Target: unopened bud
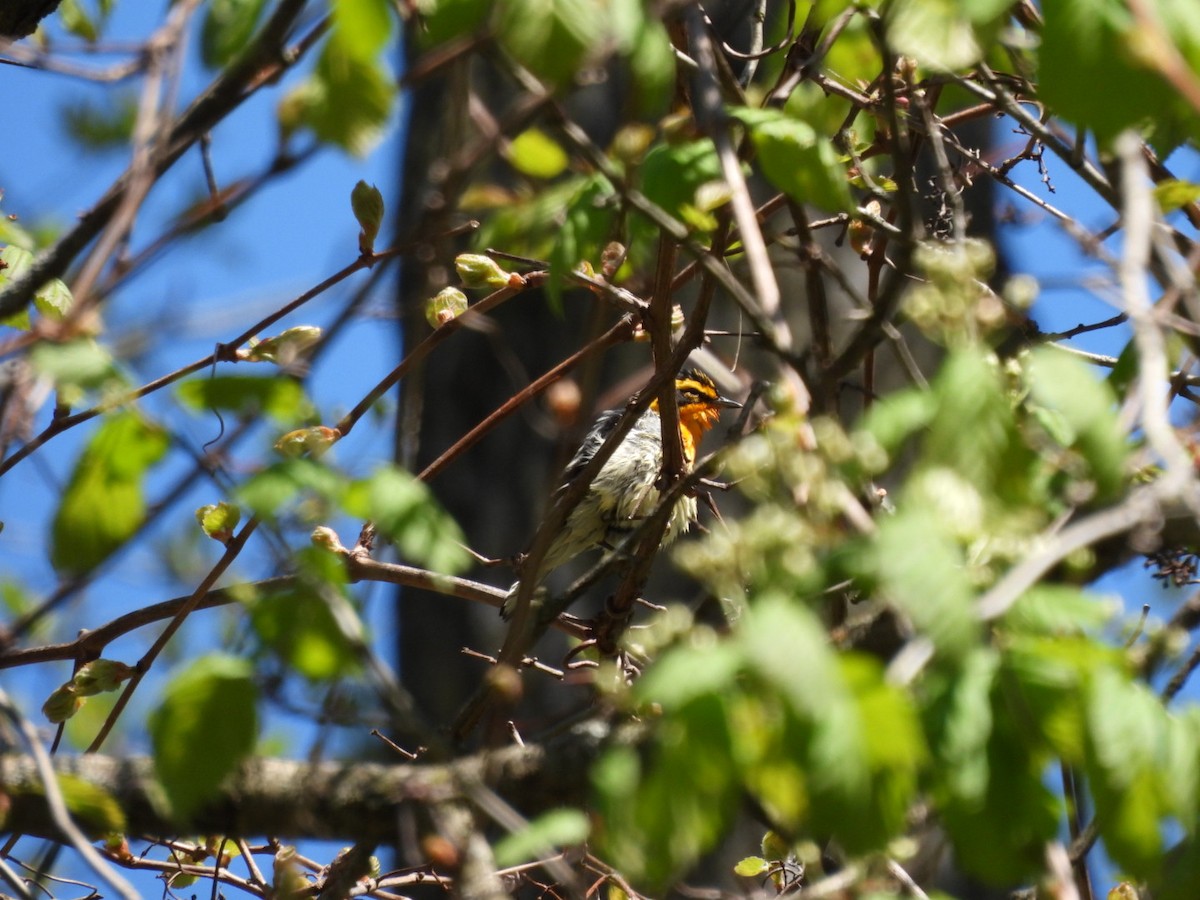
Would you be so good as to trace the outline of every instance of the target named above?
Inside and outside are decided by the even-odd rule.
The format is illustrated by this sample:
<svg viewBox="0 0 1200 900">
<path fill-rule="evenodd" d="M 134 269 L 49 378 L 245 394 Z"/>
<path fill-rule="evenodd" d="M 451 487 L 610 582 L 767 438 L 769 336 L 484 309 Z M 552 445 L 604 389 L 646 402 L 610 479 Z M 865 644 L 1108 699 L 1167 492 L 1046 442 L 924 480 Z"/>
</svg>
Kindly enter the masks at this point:
<svg viewBox="0 0 1200 900">
<path fill-rule="evenodd" d="M 381 226 L 384 214 L 384 204 L 381 192 L 374 186 L 360 180 L 352 190 L 351 199 L 352 211 L 360 226 L 359 242 L 360 252 L 367 254 L 373 253 L 375 240 Z"/>
<path fill-rule="evenodd" d="M 331 528 L 327 526 L 319 526 L 311 533 L 310 540 L 313 546 L 336 553 L 345 553 L 346 549 L 336 532 Z"/>
<path fill-rule="evenodd" d="M 615 241 L 609 243 L 604 249 L 601 258 L 602 274 L 606 280 L 611 282 L 625 260 L 627 255 L 627 248 L 621 243 Z"/>
<path fill-rule="evenodd" d="M 313 426 L 292 431 L 284 435 L 275 443 L 274 448 L 281 454 L 290 458 L 296 458 L 306 455 L 316 458 L 320 456 L 342 436 L 336 429 L 325 426 Z"/>
<path fill-rule="evenodd" d="M 107 659 L 97 659 L 83 665 L 75 674 L 71 682 L 77 695 L 83 697 L 94 695 L 99 693 L 113 691 L 134 674 L 134 669 L 123 662 Z"/>
<path fill-rule="evenodd" d="M 255 362 L 270 362 L 282 365 L 289 365 L 307 350 L 319 341 L 322 335 L 322 328 L 315 326 L 294 326 L 275 336 L 261 340 L 251 339 L 247 347 L 238 350 L 237 357 L 240 361 Z"/>
<path fill-rule="evenodd" d="M 492 258 L 481 254 L 459 254 L 455 260 L 455 267 L 464 286 L 470 289 L 500 289 L 510 285 L 511 274 L 505 270 Z"/>
<path fill-rule="evenodd" d="M 78 695 L 73 684 L 68 683 L 55 690 L 43 705 L 42 710 L 48 721 L 55 724 L 64 722 L 76 714 L 85 702 L 85 698 Z"/>
</svg>

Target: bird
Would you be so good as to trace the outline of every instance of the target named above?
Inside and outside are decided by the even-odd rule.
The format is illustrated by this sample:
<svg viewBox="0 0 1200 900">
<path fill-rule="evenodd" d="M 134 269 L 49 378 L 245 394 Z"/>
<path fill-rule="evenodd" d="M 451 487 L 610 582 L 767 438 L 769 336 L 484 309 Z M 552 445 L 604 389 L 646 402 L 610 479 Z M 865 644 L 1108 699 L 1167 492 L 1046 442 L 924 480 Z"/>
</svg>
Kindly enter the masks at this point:
<svg viewBox="0 0 1200 900">
<path fill-rule="evenodd" d="M 553 570 L 578 555 L 594 548 L 614 550 L 655 510 L 659 500 L 658 483 L 663 462 L 661 422 L 657 397 L 638 419 L 594 477 L 581 501 L 574 507 L 540 563 L 536 577 L 538 584 Z M 721 395 L 710 376 L 692 367 L 679 373 L 675 383 L 684 471 L 692 470 L 701 438 L 717 423 L 722 408 L 739 408 L 742 404 Z M 619 408 L 604 411 L 598 416 L 565 469 L 562 483 L 555 491 L 554 502 L 571 487 L 616 426 L 624 411 Z M 697 516 L 697 498 L 685 495 L 677 501 L 661 540 L 664 546 L 686 531 Z M 502 618 L 511 618 L 520 581 L 513 585 L 501 609 Z"/>
</svg>

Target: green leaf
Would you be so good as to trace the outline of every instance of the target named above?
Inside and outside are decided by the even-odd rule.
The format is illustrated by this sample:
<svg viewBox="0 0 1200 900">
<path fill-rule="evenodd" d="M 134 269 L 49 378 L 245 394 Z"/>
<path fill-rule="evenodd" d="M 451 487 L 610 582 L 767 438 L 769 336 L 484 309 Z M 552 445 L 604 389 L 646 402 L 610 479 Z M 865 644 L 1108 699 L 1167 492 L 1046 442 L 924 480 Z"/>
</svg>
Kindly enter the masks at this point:
<svg viewBox="0 0 1200 900">
<path fill-rule="evenodd" d="M 82 338 L 63 343 L 38 342 L 30 351 L 30 361 L 36 370 L 53 381 L 63 402 L 73 406 L 82 402 L 88 391 L 112 392 L 127 385 L 127 380 L 117 367 L 108 349 L 91 338 Z"/>
<path fill-rule="evenodd" d="M 501 869 L 525 863 L 544 855 L 550 855 L 558 847 L 583 843 L 587 839 L 590 829 L 588 818 L 581 810 L 562 808 L 543 813 L 520 830 L 507 835 L 495 844 L 493 851 L 496 863 Z"/>
<path fill-rule="evenodd" d="M 1011 468 L 1010 455 L 1018 439 L 1011 403 L 1002 383 L 994 360 L 974 346 L 950 353 L 937 377 L 934 389 L 937 397 L 936 411 L 925 442 L 923 458 L 930 464 L 943 465 L 956 471 L 980 491 L 992 489 Z"/>
<path fill-rule="evenodd" d="M 1149 37 L 1137 26 L 1128 5 L 1122 0 L 1058 0 L 1045 5 L 1041 50 L 1039 55 L 1040 95 L 1055 112 L 1074 123 L 1094 130 L 1101 143 L 1109 140 L 1125 128 L 1144 122 L 1171 118 L 1176 94 L 1155 71 Z"/>
<path fill-rule="evenodd" d="M 713 144 L 709 138 L 677 144 L 660 144 L 648 151 L 640 168 L 639 179 L 643 195 L 672 215 L 679 218 L 683 207 L 694 202 L 697 190 L 703 185 L 721 178 L 720 163 Z"/>
<path fill-rule="evenodd" d="M 83 0 L 62 0 L 58 7 L 59 18 L 63 28 L 69 33 L 89 42 L 94 42 L 99 38 L 100 30 L 100 25 L 89 13 L 84 6 Z"/>
<path fill-rule="evenodd" d="M 298 673 L 312 682 L 326 681 L 351 674 L 358 669 L 356 653 L 340 629 L 326 601 L 318 590 L 307 585 L 296 589 L 259 598 L 251 605 L 251 624 L 262 642 Z M 338 585 L 326 585 L 324 591 L 340 591 Z"/>
<path fill-rule="evenodd" d="M 567 273 L 575 270 L 581 262 L 598 260 L 602 249 L 611 238 L 616 217 L 615 192 L 611 184 L 603 176 L 596 174 L 586 180 L 568 202 L 564 221 L 556 234 L 550 255 L 551 275 L 546 288 L 551 304 L 560 304 L 563 280 Z"/>
<path fill-rule="evenodd" d="M 949 795 L 938 804 L 939 812 L 955 850 L 957 860 L 967 872 L 996 885 L 1009 885 L 1042 870 L 1045 846 L 1056 834 L 1061 814 L 1059 803 L 1043 782 L 1044 768 L 1048 760 L 1030 752 L 1020 734 L 1006 718 L 998 717 L 987 746 L 986 763 L 988 775 L 986 792 L 982 799 Z"/>
<path fill-rule="evenodd" d="M 480 30 L 485 23 L 493 9 L 494 5 L 490 0 L 421 0 L 418 4 L 424 18 L 424 28 L 421 37 L 423 46 L 431 46 L 456 38 L 469 36 Z"/>
<path fill-rule="evenodd" d="M 768 180 L 794 200 L 830 211 L 848 211 L 854 206 L 849 190 L 846 169 L 829 140 L 819 135 L 811 125 L 777 110 L 739 108 L 732 111 L 733 115 L 747 125 L 758 156 L 758 161 Z"/>
<path fill-rule="evenodd" d="M 939 652 L 951 656 L 961 656 L 976 644 L 980 627 L 973 611 L 974 593 L 966 572 L 966 560 L 963 551 L 946 532 L 947 523 L 932 510 L 917 503 L 903 506 L 894 516 L 884 518 L 874 544 L 875 564 L 881 586 L 887 597 L 898 605 L 934 643 Z"/>
<path fill-rule="evenodd" d="M 1186 205 L 1200 201 L 1200 184 L 1174 179 L 1167 179 L 1155 185 L 1153 192 L 1154 198 L 1160 209 L 1165 214 L 1175 211 Z"/>
<path fill-rule="evenodd" d="M 295 458 L 278 462 L 258 472 L 239 485 L 235 493 L 236 502 L 250 509 L 255 516 L 269 518 L 277 516 L 285 506 L 302 493 L 309 492 L 329 502 L 340 502 L 346 486 L 345 481 L 339 473 L 315 460 L 304 458 Z"/>
<path fill-rule="evenodd" d="M 57 774 L 58 786 L 68 811 L 86 833 L 97 837 L 126 830 L 126 815 L 117 799 L 102 787 L 67 773 Z"/>
<path fill-rule="evenodd" d="M 743 662 L 742 652 L 727 641 L 714 646 L 684 646 L 673 648 L 661 657 L 636 684 L 636 695 L 645 702 L 660 704 L 668 710 L 680 707 L 706 694 L 718 694 L 734 687 Z"/>
<path fill-rule="evenodd" d="M 0 290 L 4 289 L 10 283 L 19 279 L 32 263 L 34 255 L 29 250 L 13 245 L 9 245 L 0 250 Z M 1 324 L 26 330 L 30 327 L 29 315 L 27 311 L 21 311 L 0 322 Z"/>
<path fill-rule="evenodd" d="M 669 104 L 676 73 L 676 58 L 666 27 L 660 19 L 646 16 L 641 3 L 636 3 L 641 21 L 627 50 L 623 51 L 628 61 L 633 88 L 631 99 L 636 112 L 644 117 L 656 118 L 664 112 Z"/>
<path fill-rule="evenodd" d="M 926 729 L 937 765 L 934 771 L 940 785 L 965 804 L 982 804 L 985 798 L 990 774 L 986 752 L 993 725 L 991 694 L 999 664 L 997 653 L 989 648 L 978 648 L 953 665 L 935 669 L 927 679 L 925 687 L 926 698 L 922 711 Z"/>
<path fill-rule="evenodd" d="M 603 827 L 595 837 L 602 854 L 632 880 L 660 888 L 717 842 L 736 807 L 740 793 L 733 763 L 733 739 L 725 696 L 705 695 L 659 723 L 655 743 L 643 770 L 635 752 L 620 749 L 606 756 L 593 775 L 601 798 L 600 821 Z"/>
<path fill-rule="evenodd" d="M 131 538 L 143 522 L 145 509 L 141 480 L 146 471 L 164 456 L 169 445 L 168 436 L 161 428 L 148 422 L 133 410 L 109 416 L 93 435 L 80 457 L 64 492 L 52 526 L 51 561 L 59 572 L 76 575 L 90 571 Z"/>
<path fill-rule="evenodd" d="M 332 0 L 334 39 L 341 45 L 347 54 L 368 63 L 378 56 L 387 44 L 392 30 L 392 18 L 387 0 Z"/>
<path fill-rule="evenodd" d="M 439 505 L 427 486 L 402 469 L 385 466 L 367 478 L 352 482 L 343 500 L 345 510 L 351 515 L 372 521 L 382 535 L 394 541 L 406 558 L 437 572 L 450 574 L 464 570 L 469 565 L 470 557 L 462 546 L 464 538 L 457 524 Z"/>
<path fill-rule="evenodd" d="M 1008 6 L 995 0 L 964 2 L 960 0 L 897 0 L 888 11 L 888 37 L 897 51 L 916 59 L 924 65 L 943 71 L 953 71 L 972 65 L 981 59 L 985 48 L 993 37 L 1001 18 L 1008 12 Z"/>
<path fill-rule="evenodd" d="M 73 296 L 67 285 L 60 279 L 55 278 L 43 285 L 36 292 L 34 296 L 35 307 L 42 315 L 53 321 L 61 321 L 70 310 L 73 303 Z"/>
<path fill-rule="evenodd" d="M 1106 781 L 1120 787 L 1127 787 L 1141 770 L 1153 771 L 1158 762 L 1158 753 L 1165 740 L 1166 713 L 1157 697 L 1146 686 L 1134 682 L 1112 667 L 1100 667 L 1092 677 L 1088 694 L 1088 728 L 1091 752 Z"/>
<path fill-rule="evenodd" d="M 533 178 L 550 180 L 565 171 L 569 162 L 569 158 L 561 146 L 542 130 L 537 128 L 530 128 L 517 135 L 510 144 L 507 155 L 508 161 L 518 171 Z"/>
<path fill-rule="evenodd" d="M 210 69 L 218 69 L 229 64 L 250 44 L 265 5 L 265 0 L 213 0 L 209 4 L 202 24 L 200 50 L 202 63 Z"/>
<path fill-rule="evenodd" d="M 1018 599 L 1002 619 L 1004 625 L 1019 631 L 1053 634 L 1069 634 L 1091 631 L 1109 623 L 1120 610 L 1119 600 L 1101 598 L 1067 585 L 1040 584 L 1033 587 Z"/>
<path fill-rule="evenodd" d="M 770 867 L 770 863 L 761 857 L 753 856 L 740 859 L 734 868 L 734 873 L 740 876 L 750 878 L 756 878 L 766 873 Z"/>
<path fill-rule="evenodd" d="M 1127 479 L 1128 443 L 1118 420 L 1115 399 L 1106 383 L 1096 378 L 1082 362 L 1051 348 L 1040 348 L 1032 354 L 1028 371 L 1033 400 L 1062 416 L 1073 432 L 1074 438 L 1070 446 L 1079 451 L 1088 463 L 1100 499 L 1110 499 L 1122 491 Z"/>
<path fill-rule="evenodd" d="M 815 716 L 828 706 L 844 699 L 845 690 L 838 673 L 835 657 L 829 647 L 826 635 L 814 613 L 782 594 L 773 593 L 761 595 L 747 611 L 737 635 L 746 665 L 788 702 L 799 715 L 806 717 Z"/>
<path fill-rule="evenodd" d="M 231 537 L 240 520 L 240 509 L 235 505 L 222 501 L 216 504 L 208 504 L 197 509 L 195 515 L 198 523 L 207 536 L 222 542 L 228 541 Z"/>
<path fill-rule="evenodd" d="M 309 419 L 315 412 L 301 385 L 291 378 L 280 376 L 205 375 L 179 384 L 176 389 L 177 398 L 187 407 L 198 412 L 214 409 L 230 411 L 243 416 L 265 415 L 281 425 L 288 425 Z"/>
<path fill-rule="evenodd" d="M 137 114 L 137 95 L 131 92 L 122 92 L 101 98 L 85 98 L 73 99 L 62 107 L 62 121 L 67 134 L 84 149 L 90 152 L 120 150 L 127 148 L 131 140 Z"/>
<path fill-rule="evenodd" d="M 875 438 L 889 455 L 894 455 L 908 439 L 927 428 L 937 412 L 938 398 L 931 391 L 914 389 L 894 393 L 873 404 L 863 418 L 860 427 Z"/>
<path fill-rule="evenodd" d="M 198 658 L 167 685 L 161 705 L 151 714 L 149 723 L 156 773 L 176 817 L 183 823 L 212 799 L 216 789 L 253 751 L 258 729 L 257 712 L 258 696 L 251 665 L 246 660 L 215 654 Z"/>
<path fill-rule="evenodd" d="M 510 0 L 498 6 L 494 31 L 499 45 L 520 64 L 551 84 L 562 85 L 572 78 L 588 53 L 607 36 L 604 5 L 593 0 Z"/>
<path fill-rule="evenodd" d="M 300 123 L 311 129 L 319 140 L 333 144 L 361 158 L 371 151 L 382 137 L 393 107 L 395 92 L 393 80 L 377 60 L 363 60 L 344 51 L 339 42 L 330 41 L 325 47 L 310 78 L 285 100 L 280 114 L 290 126 L 293 113 Z"/>
</svg>

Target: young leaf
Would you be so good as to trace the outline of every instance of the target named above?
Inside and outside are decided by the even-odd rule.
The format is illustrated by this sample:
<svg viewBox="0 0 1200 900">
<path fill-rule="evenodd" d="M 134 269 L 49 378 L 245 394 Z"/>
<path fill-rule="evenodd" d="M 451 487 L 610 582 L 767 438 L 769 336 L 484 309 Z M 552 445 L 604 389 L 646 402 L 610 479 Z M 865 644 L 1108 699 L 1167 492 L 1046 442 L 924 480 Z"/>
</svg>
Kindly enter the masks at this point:
<svg viewBox="0 0 1200 900">
<path fill-rule="evenodd" d="M 77 462 L 53 521 L 51 559 L 58 572 L 80 574 L 90 571 L 130 538 L 142 523 L 144 512 L 142 478 L 146 471 L 163 457 L 168 447 L 168 437 L 162 429 L 146 421 L 134 410 L 111 415 L 94 434 Z"/>
<path fill-rule="evenodd" d="M 287 131 L 301 124 L 311 129 L 318 139 L 340 147 L 355 156 L 364 157 L 380 140 L 392 110 L 395 96 L 393 81 L 377 60 L 364 60 L 344 52 L 339 42 L 330 41 L 325 47 L 310 78 L 281 102 L 280 113 L 281 124 Z"/>
<path fill-rule="evenodd" d="M 310 492 L 327 501 L 334 502 L 339 501 L 345 489 L 345 482 L 341 474 L 328 467 L 308 458 L 295 458 L 279 462 L 256 473 L 237 487 L 235 499 L 239 504 L 246 507 L 259 517 L 273 518 L 289 503 L 303 492 Z"/>
<path fill-rule="evenodd" d="M 469 563 L 469 558 L 462 546 L 464 538 L 457 524 L 439 505 L 426 486 L 401 469 L 385 466 L 371 476 L 352 483 L 346 493 L 343 503 L 347 512 L 355 516 L 373 521 L 381 534 L 394 541 L 406 558 L 438 572 L 451 573 L 463 570 Z"/>
<path fill-rule="evenodd" d="M 167 685 L 161 705 L 152 714 L 149 722 L 156 773 L 176 817 L 183 823 L 206 803 L 223 780 L 252 752 L 258 732 L 257 695 L 251 664 L 244 660 L 222 655 L 209 655 L 198 659 Z"/>
<path fill-rule="evenodd" d="M 495 27 L 497 41 L 517 62 L 551 84 L 562 85 L 573 76 L 584 57 L 606 37 L 604 6 L 594 0 L 510 0 L 498 6 Z"/>
<path fill-rule="evenodd" d="M 340 43 L 348 54 L 367 62 L 373 60 L 386 46 L 392 31 L 392 19 L 387 0 L 335 0 L 332 4 L 333 12 L 334 39 Z"/>
<path fill-rule="evenodd" d="M 509 147 L 507 157 L 511 165 L 521 173 L 536 179 L 551 179 L 565 171 L 569 162 L 569 158 L 561 146 L 542 130 L 537 128 L 530 128 L 515 137 Z"/>
<path fill-rule="evenodd" d="M 251 623 L 262 642 L 297 672 L 312 682 L 326 681 L 353 673 L 357 666 L 357 658 L 334 618 L 326 600 L 316 591 L 303 586 L 297 589 L 259 598 L 251 605 Z M 330 585 L 325 590 L 336 591 L 338 587 Z"/>
<path fill-rule="evenodd" d="M 587 816 L 581 810 L 561 808 L 543 813 L 521 830 L 508 834 L 495 845 L 493 852 L 498 866 L 507 867 L 518 865 L 551 853 L 558 847 L 583 843 L 587 838 L 590 830 Z"/>
<path fill-rule="evenodd" d="M 230 539 L 240 519 L 240 509 L 235 505 L 223 501 L 216 504 L 208 504 L 197 509 L 195 514 L 197 521 L 207 536 L 223 543 Z"/>
<path fill-rule="evenodd" d="M 748 126 L 764 175 L 777 187 L 797 202 L 810 204 L 829 211 L 845 211 L 853 208 L 845 168 L 829 140 L 819 135 L 811 125 L 777 110 L 741 108 L 734 111 L 734 115 Z"/>
<path fill-rule="evenodd" d="M 177 398 L 186 406 L 198 412 L 214 409 L 230 411 L 242 415 L 265 415 L 283 425 L 294 424 L 312 416 L 314 411 L 301 386 L 293 379 L 281 376 L 205 375 L 179 384 L 176 389 Z"/>
<path fill-rule="evenodd" d="M 1049 348 L 1043 348 L 1034 352 L 1029 365 L 1029 380 L 1034 400 L 1063 417 L 1073 434 L 1072 448 L 1078 450 L 1088 462 L 1100 499 L 1108 499 L 1116 495 L 1126 483 L 1129 446 L 1118 420 L 1115 400 L 1107 384 L 1095 377 L 1084 364 L 1067 355 Z"/>
<path fill-rule="evenodd" d="M 598 259 L 602 249 L 611 237 L 616 214 L 613 202 L 615 191 L 604 177 L 597 174 L 586 180 L 567 204 L 565 219 L 557 233 L 550 255 L 551 276 L 547 283 L 547 294 L 553 304 L 560 303 L 563 279 L 582 262 Z"/>
</svg>

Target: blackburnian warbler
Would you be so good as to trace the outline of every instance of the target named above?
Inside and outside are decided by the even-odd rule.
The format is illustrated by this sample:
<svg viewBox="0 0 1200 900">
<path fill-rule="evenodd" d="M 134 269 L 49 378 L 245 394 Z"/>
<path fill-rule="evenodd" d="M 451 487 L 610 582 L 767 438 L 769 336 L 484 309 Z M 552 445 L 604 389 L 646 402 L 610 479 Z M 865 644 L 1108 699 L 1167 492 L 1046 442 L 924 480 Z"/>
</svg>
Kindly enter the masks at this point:
<svg viewBox="0 0 1200 900">
<path fill-rule="evenodd" d="M 540 564 L 536 578 L 538 583 L 551 571 L 581 553 L 596 548 L 613 550 L 653 512 L 659 501 L 658 483 L 663 463 L 662 432 L 657 400 L 642 414 L 594 478 L 582 500 L 573 509 Z M 741 404 L 721 396 L 710 377 L 694 368 L 680 373 L 675 382 L 684 469 L 689 472 L 695 463 L 698 446 L 704 434 L 717 422 L 722 408 L 738 408 Z M 562 485 L 557 489 L 556 498 L 565 492 L 599 450 L 623 413 L 623 409 L 611 409 L 600 414 L 566 468 Z M 696 497 L 686 494 L 677 501 L 663 536 L 663 546 L 685 531 L 697 517 Z M 510 617 L 519 582 L 513 588 L 501 611 L 503 617 Z"/>
</svg>

